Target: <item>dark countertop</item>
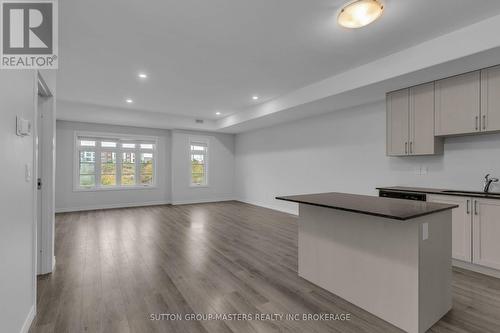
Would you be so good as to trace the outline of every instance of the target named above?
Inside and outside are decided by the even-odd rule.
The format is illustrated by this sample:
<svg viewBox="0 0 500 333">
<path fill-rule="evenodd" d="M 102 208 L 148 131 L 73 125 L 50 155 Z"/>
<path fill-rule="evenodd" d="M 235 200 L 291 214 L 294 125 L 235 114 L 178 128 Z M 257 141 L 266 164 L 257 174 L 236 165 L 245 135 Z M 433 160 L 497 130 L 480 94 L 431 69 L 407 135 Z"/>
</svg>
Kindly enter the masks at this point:
<svg viewBox="0 0 500 333">
<path fill-rule="evenodd" d="M 418 193 L 433 194 L 455 196 L 470 197 L 474 197 L 492 199 L 500 199 L 500 193 L 496 192 L 490 193 L 485 193 L 478 191 L 466 191 L 443 189 L 415 187 L 391 186 L 393 187 L 377 187 L 376 190 L 381 190 L 401 192 L 407 192 Z"/>
<path fill-rule="evenodd" d="M 458 207 L 458 205 L 454 205 L 417 201 L 386 198 L 371 196 L 331 192 L 333 193 L 309 194 L 305 195 L 285 196 L 276 197 L 276 199 L 281 200 L 329 208 L 369 215 L 399 220 L 403 221 L 426 215 L 431 214 Z"/>
</svg>

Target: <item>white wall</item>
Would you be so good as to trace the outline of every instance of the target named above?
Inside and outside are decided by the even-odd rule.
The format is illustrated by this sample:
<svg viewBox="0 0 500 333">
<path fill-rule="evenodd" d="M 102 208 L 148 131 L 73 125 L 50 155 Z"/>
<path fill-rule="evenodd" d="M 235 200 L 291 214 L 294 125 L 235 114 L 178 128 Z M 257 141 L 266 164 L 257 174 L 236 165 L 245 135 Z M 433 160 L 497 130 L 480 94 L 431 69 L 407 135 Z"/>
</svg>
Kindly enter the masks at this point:
<svg viewBox="0 0 500 333">
<path fill-rule="evenodd" d="M 212 133 L 206 133 L 187 131 L 172 131 L 172 203 L 177 204 L 215 201 L 230 200 L 234 199 L 234 135 L 230 134 Z M 208 187 L 190 187 L 190 138 L 200 138 L 208 141 L 209 145 L 208 152 L 208 175 Z"/>
<path fill-rule="evenodd" d="M 170 203 L 171 175 L 170 167 L 171 153 L 171 133 L 167 130 L 141 128 L 62 121 L 58 120 L 56 132 L 57 137 L 56 150 L 56 212 L 119 207 L 137 206 Z M 135 135 L 154 136 L 159 138 L 157 153 L 157 184 L 156 188 L 100 191 L 73 191 L 74 142 L 74 131 L 87 131 L 103 133 L 119 133 Z"/>
<path fill-rule="evenodd" d="M 0 331 L 5 332 L 19 332 L 28 328 L 35 310 L 35 287 L 34 283 L 35 267 L 34 183 L 33 178 L 29 181 L 25 181 L 25 168 L 27 164 L 33 175 L 34 155 L 34 145 L 33 136 L 19 137 L 15 135 L 16 114 L 27 119 L 34 120 L 35 100 L 35 76 L 33 71 L 3 70 L 0 76 L 0 99 L 1 103 L 0 118 L 0 153 L 3 158 L 0 175 L 1 190 L 0 195 L 0 263 L 1 267 L 0 280 Z"/>
<path fill-rule="evenodd" d="M 447 138 L 445 142 L 444 155 L 396 158 L 385 156 L 385 102 L 379 102 L 367 105 L 237 135 L 235 150 L 235 194 L 241 201 L 295 213 L 298 205 L 275 200 L 274 196 L 308 193 L 337 191 L 376 195 L 375 186 L 407 185 L 476 190 L 481 188 L 483 175 L 488 172 L 500 177 L 500 134 Z M 428 168 L 428 173 L 424 175 L 415 175 L 415 169 Z M 492 190 L 500 190 L 499 186 Z"/>
</svg>

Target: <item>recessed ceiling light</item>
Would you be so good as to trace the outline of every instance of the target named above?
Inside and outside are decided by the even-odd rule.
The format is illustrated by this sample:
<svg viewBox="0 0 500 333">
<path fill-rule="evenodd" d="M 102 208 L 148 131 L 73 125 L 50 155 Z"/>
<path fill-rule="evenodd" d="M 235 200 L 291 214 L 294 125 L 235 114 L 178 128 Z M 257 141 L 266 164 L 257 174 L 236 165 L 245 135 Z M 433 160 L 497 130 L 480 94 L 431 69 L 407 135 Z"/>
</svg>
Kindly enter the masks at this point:
<svg viewBox="0 0 500 333">
<path fill-rule="evenodd" d="M 259 98 L 259 97 L 255 95 L 253 96 L 252 97 L 253 100 L 258 100 Z"/>
<path fill-rule="evenodd" d="M 373 22 L 380 17 L 384 9 L 384 7 L 379 1 L 375 0 L 358 0 L 353 2 L 346 4 L 341 10 L 338 16 L 338 23 L 342 26 L 348 28 L 359 28 L 367 25 Z"/>
<path fill-rule="evenodd" d="M 128 98 L 124 101 L 127 101 L 125 102 L 129 104 L 133 103 L 133 100 L 130 98 Z"/>
<path fill-rule="evenodd" d="M 140 79 L 145 79 L 149 76 L 145 73 L 139 73 L 138 76 Z"/>
<path fill-rule="evenodd" d="M 217 112 L 214 114 L 218 115 L 221 115 L 221 112 Z"/>
</svg>

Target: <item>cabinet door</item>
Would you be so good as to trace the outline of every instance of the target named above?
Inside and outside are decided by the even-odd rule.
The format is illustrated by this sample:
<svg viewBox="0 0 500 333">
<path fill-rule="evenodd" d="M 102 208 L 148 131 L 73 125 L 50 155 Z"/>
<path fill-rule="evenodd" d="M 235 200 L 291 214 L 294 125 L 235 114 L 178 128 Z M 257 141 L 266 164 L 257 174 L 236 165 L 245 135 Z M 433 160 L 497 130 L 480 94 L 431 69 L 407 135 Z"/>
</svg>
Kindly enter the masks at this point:
<svg viewBox="0 0 500 333">
<path fill-rule="evenodd" d="M 387 155 L 392 156 L 403 156 L 408 154 L 409 128 L 409 89 L 398 90 L 387 94 L 386 102 L 387 104 Z"/>
<path fill-rule="evenodd" d="M 500 66 L 489 68 L 481 71 L 481 131 L 500 131 Z"/>
<path fill-rule="evenodd" d="M 480 72 L 477 71 L 441 80 L 435 82 L 435 113 L 436 135 L 445 135 L 474 133 L 480 131 Z"/>
<path fill-rule="evenodd" d="M 472 256 L 472 231 L 471 233 L 472 225 L 472 199 L 466 197 L 434 195 L 427 195 L 427 201 L 431 202 L 460 205 L 459 207 L 452 210 L 452 257 L 459 260 L 471 262 Z"/>
<path fill-rule="evenodd" d="M 409 128 L 410 132 L 409 154 L 414 155 L 428 155 L 442 152 L 442 139 L 434 137 L 434 124 L 435 120 L 434 109 L 434 82 L 421 85 L 410 88 L 410 124 Z"/>
<path fill-rule="evenodd" d="M 500 200 L 474 199 L 473 232 L 473 262 L 485 266 L 496 269 L 500 269 Z"/>
</svg>

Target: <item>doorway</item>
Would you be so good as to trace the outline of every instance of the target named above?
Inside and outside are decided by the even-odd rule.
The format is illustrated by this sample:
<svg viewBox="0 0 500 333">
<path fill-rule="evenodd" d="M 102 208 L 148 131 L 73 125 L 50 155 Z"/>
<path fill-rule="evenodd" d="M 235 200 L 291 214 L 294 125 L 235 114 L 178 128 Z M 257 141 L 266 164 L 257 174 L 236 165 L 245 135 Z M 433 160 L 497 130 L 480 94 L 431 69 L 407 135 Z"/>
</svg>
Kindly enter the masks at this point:
<svg viewBox="0 0 500 333">
<path fill-rule="evenodd" d="M 38 72 L 37 103 L 35 144 L 36 178 L 36 242 L 37 260 L 36 269 L 37 275 L 41 275 L 51 273 L 55 265 L 54 248 L 54 187 L 55 165 L 55 104 L 53 95 L 41 74 Z"/>
</svg>

